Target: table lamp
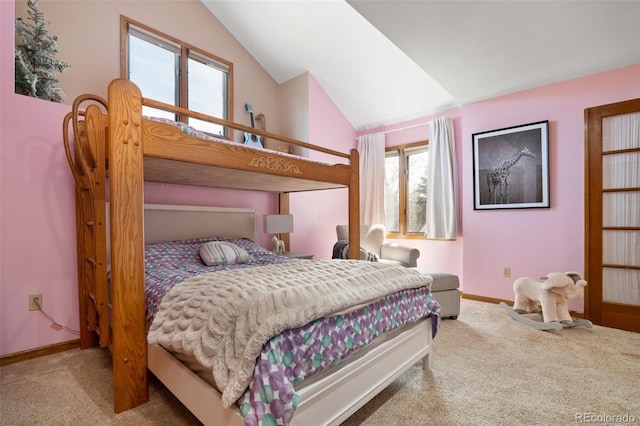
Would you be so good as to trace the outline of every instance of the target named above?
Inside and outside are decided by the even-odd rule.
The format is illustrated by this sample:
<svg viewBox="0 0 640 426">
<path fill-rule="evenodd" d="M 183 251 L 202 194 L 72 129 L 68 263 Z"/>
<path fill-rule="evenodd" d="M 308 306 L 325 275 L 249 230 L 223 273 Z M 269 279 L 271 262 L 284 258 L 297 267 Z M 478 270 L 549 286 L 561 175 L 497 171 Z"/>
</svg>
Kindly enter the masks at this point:
<svg viewBox="0 0 640 426">
<path fill-rule="evenodd" d="M 264 215 L 264 219 L 263 228 L 265 233 L 272 234 L 278 234 L 272 240 L 274 244 L 273 251 L 278 254 L 282 254 L 286 251 L 284 243 L 280 238 L 280 234 L 293 232 L 293 215 L 289 214 L 278 214 L 276 215 Z"/>
</svg>

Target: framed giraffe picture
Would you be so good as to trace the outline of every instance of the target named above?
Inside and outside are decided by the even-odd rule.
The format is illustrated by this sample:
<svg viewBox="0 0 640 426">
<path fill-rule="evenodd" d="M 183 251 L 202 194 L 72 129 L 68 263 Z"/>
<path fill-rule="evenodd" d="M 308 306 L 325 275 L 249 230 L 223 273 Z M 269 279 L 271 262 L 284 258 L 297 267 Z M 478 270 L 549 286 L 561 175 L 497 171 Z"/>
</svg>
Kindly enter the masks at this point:
<svg viewBox="0 0 640 426">
<path fill-rule="evenodd" d="M 549 181 L 549 120 L 472 134 L 473 150 L 474 210 L 480 210 L 542 208 L 550 208 Z"/>
</svg>

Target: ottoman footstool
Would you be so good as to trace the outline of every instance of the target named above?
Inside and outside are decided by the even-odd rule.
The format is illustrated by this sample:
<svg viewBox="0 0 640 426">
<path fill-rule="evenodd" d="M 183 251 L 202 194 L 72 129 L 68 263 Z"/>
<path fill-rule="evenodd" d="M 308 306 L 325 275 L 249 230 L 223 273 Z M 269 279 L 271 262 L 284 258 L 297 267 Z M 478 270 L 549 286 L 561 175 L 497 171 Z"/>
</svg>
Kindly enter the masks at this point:
<svg viewBox="0 0 640 426">
<path fill-rule="evenodd" d="M 446 318 L 457 319 L 460 311 L 460 300 L 459 281 L 458 276 L 443 272 L 429 270 L 425 268 L 415 267 L 415 269 L 424 275 L 429 275 L 434 279 L 431 288 L 431 292 L 440 305 L 441 311 L 441 318 Z"/>
</svg>

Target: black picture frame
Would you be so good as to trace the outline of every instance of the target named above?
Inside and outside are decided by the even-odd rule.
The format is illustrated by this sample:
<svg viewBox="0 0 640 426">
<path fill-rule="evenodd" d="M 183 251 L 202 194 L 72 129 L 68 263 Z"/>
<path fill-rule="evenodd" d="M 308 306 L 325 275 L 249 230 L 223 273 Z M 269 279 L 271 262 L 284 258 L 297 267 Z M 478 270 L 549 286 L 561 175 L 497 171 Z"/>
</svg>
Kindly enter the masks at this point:
<svg viewBox="0 0 640 426">
<path fill-rule="evenodd" d="M 549 120 L 482 132 L 472 134 L 473 152 L 474 210 L 550 208 L 549 177 Z"/>
</svg>

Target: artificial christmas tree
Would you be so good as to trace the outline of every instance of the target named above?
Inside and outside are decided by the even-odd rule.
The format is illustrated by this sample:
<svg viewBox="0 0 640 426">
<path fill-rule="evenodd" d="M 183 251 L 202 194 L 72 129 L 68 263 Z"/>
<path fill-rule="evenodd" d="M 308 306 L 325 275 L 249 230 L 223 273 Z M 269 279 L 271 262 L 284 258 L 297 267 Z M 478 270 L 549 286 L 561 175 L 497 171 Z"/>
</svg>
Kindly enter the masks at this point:
<svg viewBox="0 0 640 426">
<path fill-rule="evenodd" d="M 57 80 L 56 75 L 68 69 L 70 65 L 53 57 L 57 52 L 57 37 L 48 35 L 46 28 L 50 23 L 44 20 L 44 14 L 37 7 L 37 0 L 29 0 L 27 3 L 29 8 L 28 13 L 29 22 L 24 21 L 21 17 L 17 17 L 15 25 L 16 38 L 15 61 L 15 92 L 21 94 L 62 103 L 65 99 L 64 91 L 56 86 Z"/>
</svg>

